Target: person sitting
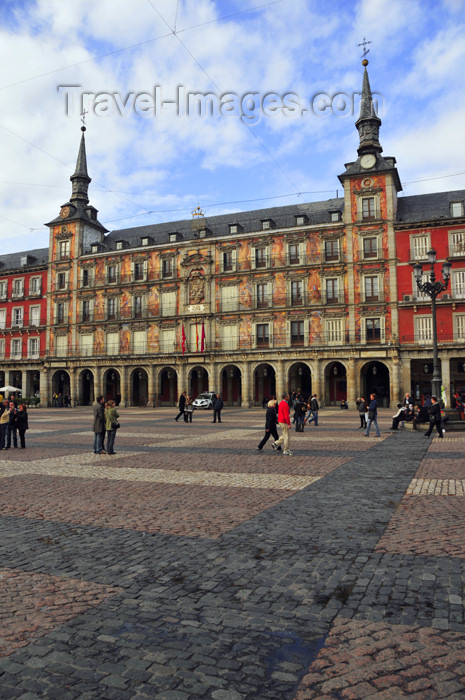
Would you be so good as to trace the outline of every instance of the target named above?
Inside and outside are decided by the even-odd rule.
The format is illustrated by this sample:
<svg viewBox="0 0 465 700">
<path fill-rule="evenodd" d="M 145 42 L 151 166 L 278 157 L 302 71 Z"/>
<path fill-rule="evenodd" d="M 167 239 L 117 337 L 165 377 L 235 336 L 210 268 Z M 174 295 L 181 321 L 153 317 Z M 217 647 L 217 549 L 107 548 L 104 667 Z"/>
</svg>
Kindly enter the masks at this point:
<svg viewBox="0 0 465 700">
<path fill-rule="evenodd" d="M 399 423 L 402 421 L 406 420 L 406 407 L 399 403 L 397 406 L 398 409 L 396 414 L 393 416 L 391 430 L 398 430 Z"/>
</svg>

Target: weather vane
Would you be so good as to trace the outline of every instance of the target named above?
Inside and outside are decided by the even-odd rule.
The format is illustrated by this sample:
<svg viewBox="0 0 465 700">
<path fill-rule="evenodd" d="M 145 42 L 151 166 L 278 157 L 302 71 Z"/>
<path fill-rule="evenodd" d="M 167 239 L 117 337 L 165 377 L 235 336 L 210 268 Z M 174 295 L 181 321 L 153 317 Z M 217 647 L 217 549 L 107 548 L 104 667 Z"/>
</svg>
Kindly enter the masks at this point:
<svg viewBox="0 0 465 700">
<path fill-rule="evenodd" d="M 370 44 L 373 42 L 371 41 L 367 41 L 364 36 L 363 38 L 363 42 L 360 43 L 356 46 L 362 46 L 363 48 L 362 58 L 365 59 L 370 50 L 366 48 L 368 44 Z"/>
<path fill-rule="evenodd" d="M 85 121 L 85 117 L 88 112 L 84 107 L 83 110 L 81 114 L 81 120 L 82 124 L 84 127 L 86 126 Z"/>
</svg>

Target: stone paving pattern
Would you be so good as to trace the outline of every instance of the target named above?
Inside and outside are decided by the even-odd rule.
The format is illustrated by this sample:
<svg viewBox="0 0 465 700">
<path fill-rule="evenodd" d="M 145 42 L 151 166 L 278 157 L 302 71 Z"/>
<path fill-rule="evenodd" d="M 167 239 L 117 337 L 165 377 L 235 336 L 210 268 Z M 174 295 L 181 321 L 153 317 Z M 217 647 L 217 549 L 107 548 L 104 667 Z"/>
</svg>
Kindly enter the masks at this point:
<svg viewBox="0 0 465 700">
<path fill-rule="evenodd" d="M 114 456 L 92 454 L 91 408 L 31 410 L 26 450 L 11 449 L 0 454 L 0 698 L 117 699 L 136 698 L 233 700 L 262 698 L 283 699 L 416 698 L 465 698 L 464 576 L 465 572 L 464 437 L 447 433 L 444 440 L 424 438 L 422 431 L 388 432 L 391 411 L 381 412 L 381 438 L 364 438 L 355 412 L 324 409 L 320 414 L 320 425 L 291 435 L 292 458 L 271 451 L 270 441 L 261 455 L 255 449 L 263 434 L 264 412 L 225 408 L 223 424 L 211 425 L 211 411 L 196 412 L 192 426 L 174 422 L 174 409 L 122 409 Z"/>
</svg>

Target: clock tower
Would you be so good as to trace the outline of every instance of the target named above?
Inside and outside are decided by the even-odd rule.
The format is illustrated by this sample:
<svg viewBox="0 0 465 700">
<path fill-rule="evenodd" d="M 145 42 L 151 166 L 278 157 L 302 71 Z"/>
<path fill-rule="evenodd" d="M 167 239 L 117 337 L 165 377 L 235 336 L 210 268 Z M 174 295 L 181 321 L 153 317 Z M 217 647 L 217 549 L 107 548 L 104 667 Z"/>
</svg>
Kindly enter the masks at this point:
<svg viewBox="0 0 465 700">
<path fill-rule="evenodd" d="M 364 68 L 359 116 L 355 124 L 359 135 L 358 156 L 356 160 L 345 165 L 345 171 L 338 177 L 344 188 L 344 214 L 348 259 L 347 271 L 349 295 L 349 327 L 354 328 L 356 341 L 362 345 L 372 342 L 374 338 L 383 342 L 376 349 L 390 373 L 381 380 L 391 385 L 391 395 L 398 397 L 400 384 L 400 364 L 398 360 L 398 322 L 396 252 L 394 229 L 397 211 L 397 194 L 402 188 L 394 157 L 384 156 L 379 137 L 381 122 L 375 108 L 367 69 L 368 61 L 364 57 L 362 64 Z M 360 358 L 357 376 L 363 377 L 360 386 L 355 387 L 356 395 L 366 396 L 374 381 L 370 374 L 372 368 L 369 362 Z"/>
<path fill-rule="evenodd" d="M 76 353 L 76 326 L 74 322 L 78 308 L 79 280 L 79 258 L 89 252 L 91 243 L 102 243 L 107 230 L 97 219 L 97 210 L 89 204 L 88 187 L 91 181 L 87 171 L 85 136 L 86 127 L 83 125 L 80 145 L 75 170 L 70 179 L 72 183 L 72 191 L 70 199 L 60 207 L 58 216 L 47 224 L 50 230 L 48 287 L 47 302 L 47 317 L 51 320 L 47 332 L 47 354 L 50 359 L 50 369 L 57 368 L 47 376 L 47 381 L 56 381 L 53 377 L 60 376 L 65 377 L 62 391 L 76 397 L 76 386 L 70 373 L 68 358 Z M 56 388 L 56 382 L 53 388 L 51 384 L 47 387 L 49 397 Z"/>
</svg>

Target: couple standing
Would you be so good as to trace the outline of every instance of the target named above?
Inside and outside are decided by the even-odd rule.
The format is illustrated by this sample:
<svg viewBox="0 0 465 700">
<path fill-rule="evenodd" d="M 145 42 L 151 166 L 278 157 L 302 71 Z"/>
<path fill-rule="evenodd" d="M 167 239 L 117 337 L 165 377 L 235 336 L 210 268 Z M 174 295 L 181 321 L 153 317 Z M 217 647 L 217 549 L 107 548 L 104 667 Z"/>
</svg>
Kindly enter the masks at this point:
<svg viewBox="0 0 465 700">
<path fill-rule="evenodd" d="M 109 400 L 105 405 L 104 396 L 100 394 L 97 398 L 93 408 L 94 420 L 94 442 L 93 451 L 97 454 L 115 454 L 114 449 L 114 443 L 117 429 L 119 426 L 117 419 L 119 415 L 116 409 L 114 400 Z M 105 433 L 107 436 L 107 450 L 104 449 L 104 443 Z"/>
</svg>

